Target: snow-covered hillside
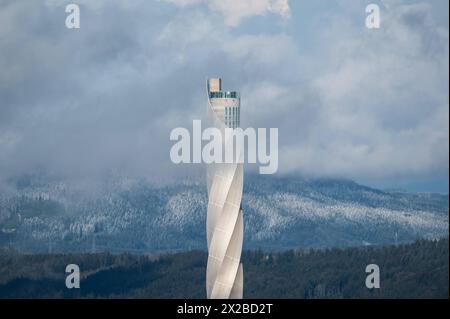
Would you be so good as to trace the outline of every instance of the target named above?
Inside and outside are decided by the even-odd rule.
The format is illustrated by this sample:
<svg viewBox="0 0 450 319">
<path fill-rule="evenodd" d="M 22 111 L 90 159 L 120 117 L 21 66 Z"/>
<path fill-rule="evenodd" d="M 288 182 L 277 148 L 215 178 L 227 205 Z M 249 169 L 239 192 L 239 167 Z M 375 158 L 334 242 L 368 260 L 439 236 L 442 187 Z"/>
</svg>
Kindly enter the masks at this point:
<svg viewBox="0 0 450 319">
<path fill-rule="evenodd" d="M 0 194 L 0 246 L 11 245 L 26 251 L 111 251 L 154 252 L 206 248 L 205 229 L 207 197 L 205 185 L 198 182 L 181 182 L 177 184 L 158 186 L 145 181 L 120 178 L 114 178 L 98 185 L 30 180 L 16 188 Z M 448 215 L 449 195 L 388 192 L 373 189 L 345 180 L 327 179 L 281 178 L 253 175 L 246 177 L 243 202 L 245 230 L 244 248 L 282 249 L 297 247 L 326 247 L 372 245 L 412 241 L 418 238 L 435 238 L 448 236 Z"/>
</svg>

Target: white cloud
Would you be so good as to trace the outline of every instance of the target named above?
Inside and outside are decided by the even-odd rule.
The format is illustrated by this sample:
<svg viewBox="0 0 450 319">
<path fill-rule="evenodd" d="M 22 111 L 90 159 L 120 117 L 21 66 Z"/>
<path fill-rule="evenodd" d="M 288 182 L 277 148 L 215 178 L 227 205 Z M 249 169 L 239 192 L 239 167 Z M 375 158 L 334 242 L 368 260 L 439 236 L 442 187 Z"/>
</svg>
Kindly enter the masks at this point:
<svg viewBox="0 0 450 319">
<path fill-rule="evenodd" d="M 237 27 L 241 22 L 245 18 L 264 15 L 268 13 L 271 13 L 279 15 L 284 18 L 289 18 L 291 13 L 288 0 L 246 0 L 244 1 L 240 0 L 166 0 L 166 1 L 174 4 L 183 7 L 201 4 L 206 4 L 210 10 L 223 13 L 226 25 L 233 27 Z"/>
<path fill-rule="evenodd" d="M 297 92 L 313 89 L 320 98 L 315 119 L 306 136 L 295 134 L 293 126 L 288 132 L 294 133 L 297 138 L 284 142 L 280 154 L 280 170 L 287 172 L 297 171 L 315 175 L 337 175 L 362 180 L 406 178 L 448 174 L 449 131 L 448 114 L 449 109 L 448 94 L 448 31 L 434 25 L 429 14 L 430 6 L 418 4 L 393 6 L 391 11 L 384 12 L 382 28 L 376 32 L 365 30 L 361 33 L 353 26 L 342 23 L 339 16 L 331 17 L 331 24 L 336 18 L 338 28 L 326 31 L 329 51 L 323 58 L 323 65 L 312 78 L 311 86 L 291 90 Z M 300 119 L 299 126 L 308 124 Z M 305 107 L 303 103 L 298 107 Z"/>
</svg>

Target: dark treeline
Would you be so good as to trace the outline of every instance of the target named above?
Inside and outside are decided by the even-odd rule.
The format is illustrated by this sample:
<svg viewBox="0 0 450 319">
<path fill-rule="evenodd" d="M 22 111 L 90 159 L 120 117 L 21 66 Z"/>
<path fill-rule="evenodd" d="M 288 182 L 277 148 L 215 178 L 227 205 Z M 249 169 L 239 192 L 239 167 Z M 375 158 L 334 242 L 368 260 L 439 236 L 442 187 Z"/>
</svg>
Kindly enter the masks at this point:
<svg viewBox="0 0 450 319">
<path fill-rule="evenodd" d="M 242 259 L 244 266 L 244 298 L 449 298 L 449 242 L 447 238 L 437 241 L 419 241 L 412 244 L 396 246 L 277 252 L 249 251 L 244 252 Z M 2 249 L 0 253 L 0 298 L 205 298 L 205 269 L 207 257 L 205 252 L 195 251 L 163 255 L 158 257 L 126 254 L 114 255 L 109 253 L 33 255 L 20 254 L 12 250 Z M 81 289 L 67 289 L 65 285 L 65 266 L 73 263 L 79 265 L 81 272 Z M 365 285 L 366 275 L 365 269 L 368 264 L 376 264 L 380 267 L 381 288 L 369 290 Z"/>
</svg>

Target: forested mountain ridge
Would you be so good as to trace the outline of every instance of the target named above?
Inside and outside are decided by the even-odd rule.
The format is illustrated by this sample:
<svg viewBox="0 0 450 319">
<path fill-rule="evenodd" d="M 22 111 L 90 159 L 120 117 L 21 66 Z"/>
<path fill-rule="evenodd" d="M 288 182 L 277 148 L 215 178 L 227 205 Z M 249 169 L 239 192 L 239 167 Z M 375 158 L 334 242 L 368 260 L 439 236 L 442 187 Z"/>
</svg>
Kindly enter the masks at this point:
<svg viewBox="0 0 450 319">
<path fill-rule="evenodd" d="M 292 250 L 281 252 L 245 251 L 242 258 L 244 269 L 244 298 L 299 298 L 303 299 L 326 298 L 449 298 L 449 243 L 448 238 L 435 241 L 420 240 L 412 244 L 391 246 L 317 250 Z M 0 298 L 205 298 L 205 270 L 207 255 L 202 251 L 195 251 L 158 255 L 142 255 L 99 253 L 91 254 L 58 254 L 44 255 L 22 254 L 10 249 L 2 249 L 0 255 Z M 67 289 L 65 285 L 65 266 L 71 263 L 79 265 L 81 272 L 80 289 Z M 368 264 L 376 264 L 380 267 L 381 289 L 368 289 L 365 284 L 367 274 L 364 270 Z"/>
</svg>

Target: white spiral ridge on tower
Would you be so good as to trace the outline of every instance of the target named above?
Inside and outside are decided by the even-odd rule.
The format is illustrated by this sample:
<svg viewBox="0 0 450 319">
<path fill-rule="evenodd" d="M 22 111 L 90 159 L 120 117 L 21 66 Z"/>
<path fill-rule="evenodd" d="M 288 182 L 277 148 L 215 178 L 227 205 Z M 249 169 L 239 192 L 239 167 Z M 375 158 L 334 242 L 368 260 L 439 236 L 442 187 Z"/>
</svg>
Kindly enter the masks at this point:
<svg viewBox="0 0 450 319">
<path fill-rule="evenodd" d="M 243 295 L 243 268 L 240 262 L 243 240 L 243 212 L 241 206 L 243 187 L 243 163 L 224 163 L 216 164 L 208 164 L 207 171 L 208 203 L 207 214 L 207 234 L 208 256 L 206 280 L 207 299 L 241 299 Z M 208 81 L 208 114 L 210 122 L 214 127 L 219 128 L 222 134 L 223 144 L 233 143 L 232 139 L 226 141 L 224 131 L 227 126 L 211 102 L 209 85 Z M 239 103 L 239 99 L 233 99 Z"/>
</svg>

